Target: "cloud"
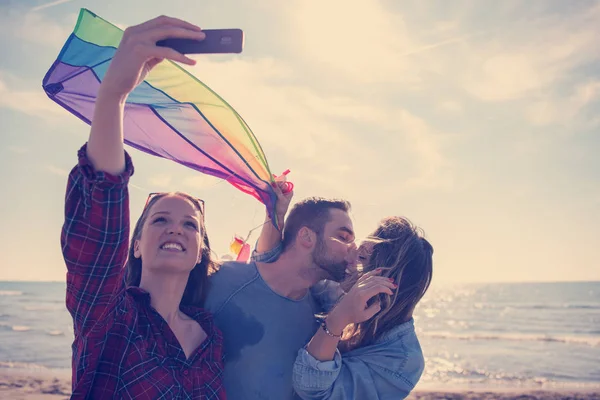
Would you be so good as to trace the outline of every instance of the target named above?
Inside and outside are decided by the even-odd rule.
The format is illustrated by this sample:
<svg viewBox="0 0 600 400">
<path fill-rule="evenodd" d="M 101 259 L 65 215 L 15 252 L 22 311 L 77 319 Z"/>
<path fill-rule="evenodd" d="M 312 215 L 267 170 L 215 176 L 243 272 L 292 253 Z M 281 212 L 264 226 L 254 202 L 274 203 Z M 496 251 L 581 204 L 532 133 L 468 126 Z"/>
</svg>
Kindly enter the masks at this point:
<svg viewBox="0 0 600 400">
<path fill-rule="evenodd" d="M 402 93 L 420 93 L 430 96 L 451 95 L 457 101 L 466 96 L 489 102 L 501 102 L 512 101 L 535 95 L 563 81 L 579 66 L 588 64 L 600 58 L 596 48 L 596 39 L 600 33 L 600 4 L 584 8 L 583 3 L 572 7 L 567 15 L 524 2 L 487 3 L 460 2 L 450 9 L 443 7 L 432 7 L 431 3 L 392 5 L 381 2 L 364 2 L 349 8 L 342 0 L 328 1 L 288 1 L 282 10 L 287 24 L 280 33 L 289 50 L 289 55 L 310 79 L 321 78 L 323 91 L 338 90 L 358 95 L 365 94 L 372 98 L 397 96 Z"/>
<path fill-rule="evenodd" d="M 199 174 L 197 175 L 191 176 L 184 178 L 181 184 L 185 187 L 189 188 L 191 190 L 195 190 L 204 189 L 212 187 L 216 185 L 225 183 L 226 181 L 217 178 L 209 175 Z"/>
<path fill-rule="evenodd" d="M 25 147 L 10 145 L 8 147 L 7 145 L 7 150 L 15 154 L 21 154 L 19 155 L 25 154 L 29 152 L 29 149 Z"/>
<path fill-rule="evenodd" d="M 150 187 L 157 188 L 166 188 L 170 186 L 172 180 L 172 176 L 168 174 L 158 174 L 148 178 L 148 182 L 150 186 Z"/>
<path fill-rule="evenodd" d="M 69 173 L 70 172 L 62 168 L 49 164 L 48 165 L 44 165 L 44 167 L 45 171 L 58 176 L 63 177 L 67 177 Z"/>
<path fill-rule="evenodd" d="M 595 102 L 600 98 L 600 80 L 593 80 L 576 86 L 568 96 L 560 96 L 556 95 L 538 100 L 531 104 L 527 111 L 528 120 L 534 125 L 539 126 L 545 126 L 558 123 L 563 124 L 572 125 L 585 118 L 582 114 L 586 107 Z M 596 119 L 592 119 L 586 124 L 592 127 L 597 125 L 599 121 Z"/>
<path fill-rule="evenodd" d="M 42 89 L 34 90 L 26 89 L 24 81 L 4 72 L 0 71 L 0 107 L 11 109 L 25 114 L 41 118 L 49 122 L 58 123 L 62 123 L 73 119 L 64 117 L 70 116 L 68 112 L 50 100 L 43 91 Z"/>
<path fill-rule="evenodd" d="M 22 40 L 31 43 L 38 44 L 53 50 L 59 51 L 61 46 L 68 38 L 76 22 L 76 16 L 70 14 L 58 20 L 52 20 L 43 14 L 35 12 L 29 12 L 25 14 L 20 14 L 10 10 L 5 14 L 4 12 L 0 17 L 0 33 L 6 37 Z"/>
<path fill-rule="evenodd" d="M 452 100 L 446 100 L 438 104 L 438 108 L 443 111 L 448 113 L 457 114 L 461 113 L 463 110 L 463 106 L 460 102 Z"/>
<path fill-rule="evenodd" d="M 255 59 L 218 62 L 201 62 L 191 71 L 228 101 L 243 116 L 259 139 L 272 167 L 291 168 L 296 181 L 300 180 L 313 187 L 348 192 L 348 187 L 343 183 L 350 173 L 359 182 L 367 183 L 373 180 L 371 168 L 380 164 L 384 149 L 397 148 L 398 159 L 414 159 L 413 167 L 419 170 L 403 179 L 414 183 L 427 181 L 430 186 L 440 182 L 432 177 L 446 162 L 438 142 L 438 137 L 426 121 L 400 107 L 380 106 L 372 103 L 369 98 L 359 99 L 341 95 L 325 96 L 309 85 L 296 83 L 297 70 L 280 60 L 268 59 Z M 390 159 L 389 169 L 401 169 L 394 165 L 394 159 Z"/>
<path fill-rule="evenodd" d="M 53 7 L 59 5 L 69 2 L 74 1 L 72 0 L 58 0 L 40 5 L 32 8 L 31 11 L 34 12 Z"/>
<path fill-rule="evenodd" d="M 141 191 L 145 193 L 150 193 L 150 191 L 149 190 L 145 188 L 135 184 L 129 183 L 129 187 L 131 187 L 137 190 Z"/>
<path fill-rule="evenodd" d="M 287 40 L 300 59 L 310 60 L 313 68 L 321 74 L 334 75 L 339 79 L 345 79 L 357 82 L 390 82 L 395 81 L 410 82 L 419 77 L 403 73 L 408 70 L 408 60 L 402 59 L 401 54 L 418 47 L 411 40 L 408 34 L 406 25 L 399 16 L 389 13 L 380 2 L 359 2 L 350 7 L 343 0 L 335 0 L 327 2 L 309 1 L 289 1 L 282 7 L 287 30 L 282 33 L 288 35 Z"/>
<path fill-rule="evenodd" d="M 450 71 L 456 79 L 460 80 L 470 94 L 484 101 L 507 101 L 526 97 L 559 84 L 572 75 L 574 68 L 600 59 L 596 49 L 597 38 L 600 30 L 597 20 L 600 16 L 600 7 L 596 7 L 578 10 L 568 17 L 559 13 L 555 14 L 547 14 L 539 13 L 526 20 L 517 20 L 491 30 L 489 34 L 476 41 L 470 41 L 455 49 L 454 62 L 448 58 L 444 60 L 449 62 L 451 66 Z M 502 21 L 497 21 L 495 25 L 500 25 Z"/>
</svg>

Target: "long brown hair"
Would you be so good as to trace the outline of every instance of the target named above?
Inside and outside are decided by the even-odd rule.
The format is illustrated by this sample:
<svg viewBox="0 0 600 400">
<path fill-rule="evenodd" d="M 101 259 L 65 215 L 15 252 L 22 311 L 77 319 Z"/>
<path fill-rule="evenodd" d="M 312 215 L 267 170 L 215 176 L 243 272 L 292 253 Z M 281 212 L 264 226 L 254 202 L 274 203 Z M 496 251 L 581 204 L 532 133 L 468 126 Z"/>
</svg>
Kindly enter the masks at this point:
<svg viewBox="0 0 600 400">
<path fill-rule="evenodd" d="M 213 260 L 208 237 L 205 227 L 203 215 L 200 222 L 200 227 L 202 234 L 202 249 L 201 260 L 190 272 L 188 280 L 180 304 L 201 307 L 204 303 L 208 287 L 208 276 L 218 269 L 218 263 Z M 129 249 L 127 265 L 125 267 L 125 282 L 126 286 L 139 286 L 141 280 L 142 270 L 142 259 L 134 257 L 135 241 L 139 239 L 144 225 L 152 207 L 158 200 L 168 195 L 168 193 L 161 193 L 152 197 L 144 209 L 135 226 Z M 202 212 L 203 209 L 199 200 L 185 193 L 178 192 L 174 194 L 190 201 L 198 211 Z"/>
<path fill-rule="evenodd" d="M 369 320 L 349 326 L 344 334 L 344 340 L 341 344 L 342 351 L 347 351 L 372 344 L 382 335 L 394 327 L 409 320 L 415 307 L 429 287 L 432 277 L 432 263 L 433 247 L 425 238 L 422 230 L 414 226 L 408 219 L 401 217 L 388 217 L 383 220 L 378 227 L 367 240 L 373 243 L 372 253 L 363 268 L 364 273 L 380 267 L 383 271 L 381 276 L 391 277 L 398 286 L 393 295 L 379 295 L 381 311 Z"/>
</svg>

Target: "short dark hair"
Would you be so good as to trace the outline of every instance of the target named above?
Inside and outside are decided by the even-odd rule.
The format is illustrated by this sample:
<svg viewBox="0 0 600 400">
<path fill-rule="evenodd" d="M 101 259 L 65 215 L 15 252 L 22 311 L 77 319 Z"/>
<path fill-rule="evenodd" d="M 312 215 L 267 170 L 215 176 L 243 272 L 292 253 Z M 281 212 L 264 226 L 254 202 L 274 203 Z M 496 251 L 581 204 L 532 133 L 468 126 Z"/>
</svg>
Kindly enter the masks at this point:
<svg viewBox="0 0 600 400">
<path fill-rule="evenodd" d="M 295 204 L 288 216 L 285 222 L 283 233 L 283 245 L 284 249 L 288 248 L 296 238 L 299 231 L 302 227 L 307 227 L 319 235 L 323 232 L 325 224 L 331 220 L 330 209 L 338 209 L 346 212 L 350 212 L 351 206 L 348 201 L 339 199 L 328 199 L 320 197 L 310 197 Z"/>
</svg>

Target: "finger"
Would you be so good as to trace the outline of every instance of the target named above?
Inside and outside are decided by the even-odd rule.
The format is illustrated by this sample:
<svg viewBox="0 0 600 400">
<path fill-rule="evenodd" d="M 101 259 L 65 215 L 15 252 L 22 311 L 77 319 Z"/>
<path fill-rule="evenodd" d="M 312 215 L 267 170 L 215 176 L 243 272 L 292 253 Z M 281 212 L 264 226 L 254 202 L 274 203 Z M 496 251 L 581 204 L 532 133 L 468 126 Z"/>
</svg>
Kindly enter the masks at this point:
<svg viewBox="0 0 600 400">
<path fill-rule="evenodd" d="M 371 280 L 375 277 L 380 277 L 379 275 L 382 271 L 378 269 L 376 269 L 368 272 L 362 275 L 358 282 L 361 284 L 363 284 L 370 281 Z"/>
<path fill-rule="evenodd" d="M 282 190 L 284 193 L 285 194 L 292 192 L 293 192 L 294 188 L 294 184 L 291 182 L 286 181 L 285 183 L 284 181 L 284 186 L 282 189 Z"/>
<path fill-rule="evenodd" d="M 185 28 L 169 26 L 164 27 L 160 27 L 146 31 L 144 34 L 147 34 L 150 40 L 154 42 L 164 39 L 171 38 L 185 39 L 200 40 L 204 40 L 206 36 L 204 32 L 200 31 L 192 30 Z"/>
<path fill-rule="evenodd" d="M 276 181 L 276 184 L 282 194 L 284 194 L 285 190 L 287 189 L 287 185 L 285 181 Z"/>
<path fill-rule="evenodd" d="M 378 285 L 382 285 L 387 287 L 393 290 L 393 289 L 397 288 L 397 285 L 393 282 L 388 279 L 389 278 L 379 277 L 372 277 L 371 280 L 365 283 L 361 286 L 361 289 L 365 289 Z"/>
<path fill-rule="evenodd" d="M 149 69 L 151 69 L 153 68 L 164 60 L 164 58 L 154 58 L 147 62 L 147 64 Z"/>
<path fill-rule="evenodd" d="M 359 295 L 362 300 L 366 302 L 367 301 L 371 298 L 381 293 L 384 293 L 389 295 L 393 295 L 393 291 L 389 287 L 382 285 L 376 285 L 371 287 L 370 287 L 360 291 Z"/>
<path fill-rule="evenodd" d="M 363 321 L 365 321 L 371 318 L 377 314 L 381 309 L 381 305 L 378 301 L 364 310 L 362 314 L 363 314 Z"/>
<path fill-rule="evenodd" d="M 364 278 L 367 279 L 372 276 L 376 276 L 381 274 L 382 273 L 382 269 L 381 268 L 377 268 L 377 269 L 372 270 L 364 274 L 363 275 Z"/>
<path fill-rule="evenodd" d="M 152 29 L 163 26 L 171 26 L 183 28 L 195 31 L 201 31 L 201 28 L 198 26 L 182 20 L 175 18 L 162 15 L 151 20 L 150 20 L 136 26 L 132 27 L 132 30 L 141 32 L 147 30 Z"/>
<path fill-rule="evenodd" d="M 148 58 L 152 58 L 167 59 L 189 65 L 195 65 L 195 60 L 191 59 L 184 55 L 172 49 L 167 47 L 149 46 L 145 46 L 146 48 L 147 54 L 144 55 Z"/>
<path fill-rule="evenodd" d="M 283 196 L 283 194 L 280 186 L 277 181 L 271 184 L 271 185 L 278 199 L 281 199 Z"/>
</svg>

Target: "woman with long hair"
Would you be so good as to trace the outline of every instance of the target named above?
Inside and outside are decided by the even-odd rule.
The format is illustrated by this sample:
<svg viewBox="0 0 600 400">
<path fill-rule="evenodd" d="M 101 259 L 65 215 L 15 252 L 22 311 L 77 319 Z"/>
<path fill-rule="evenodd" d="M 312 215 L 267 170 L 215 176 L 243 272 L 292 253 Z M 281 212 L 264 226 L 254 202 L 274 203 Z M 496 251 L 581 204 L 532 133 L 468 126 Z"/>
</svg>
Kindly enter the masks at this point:
<svg viewBox="0 0 600 400">
<path fill-rule="evenodd" d="M 156 41 L 169 37 L 203 40 L 204 34 L 199 28 L 184 21 L 166 17 L 160 17 L 127 29 L 100 86 L 88 141 L 78 152 L 79 162 L 69 174 L 65 206 L 65 219 L 61 238 L 63 254 L 67 267 L 66 306 L 73 318 L 74 331 L 72 378 L 73 399 L 97 399 L 134 398 L 138 399 L 183 398 L 225 399 L 222 382 L 223 360 L 223 340 L 210 314 L 202 308 L 209 274 L 215 268 L 204 223 L 204 201 L 183 193 L 167 193 L 151 194 L 130 238 L 128 181 L 133 173 L 133 163 L 124 149 L 123 129 L 124 105 L 127 97 L 151 69 L 166 58 L 188 64 L 195 62 L 171 49 L 156 46 Z"/>
</svg>

